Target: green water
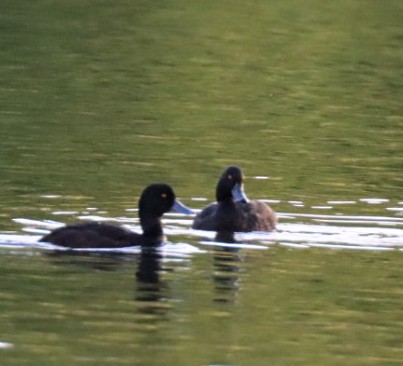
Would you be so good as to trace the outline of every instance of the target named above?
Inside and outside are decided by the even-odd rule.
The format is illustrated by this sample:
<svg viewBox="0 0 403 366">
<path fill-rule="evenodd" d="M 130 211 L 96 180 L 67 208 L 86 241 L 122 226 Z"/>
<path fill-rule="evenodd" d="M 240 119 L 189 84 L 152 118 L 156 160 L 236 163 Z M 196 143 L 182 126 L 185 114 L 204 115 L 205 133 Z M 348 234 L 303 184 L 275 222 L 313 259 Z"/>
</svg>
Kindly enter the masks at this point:
<svg viewBox="0 0 403 366">
<path fill-rule="evenodd" d="M 402 217 L 402 210 L 386 211 L 402 203 L 403 133 L 403 3 L 399 1 L 269 1 L 104 1 L 2 1 L 0 15 L 0 233 L 23 234 L 22 227 L 12 219 L 75 221 L 77 215 L 54 216 L 54 211 L 84 211 L 93 206 L 111 217 L 126 215 L 125 209 L 135 206 L 143 186 L 157 180 L 173 184 L 178 195 L 188 204 L 201 208 L 206 202 L 191 201 L 196 197 L 214 198 L 214 184 L 223 167 L 236 163 L 245 169 L 247 190 L 250 197 L 282 200 L 274 208 L 280 212 L 312 213 L 314 205 L 326 205 L 328 200 L 354 200 L 373 197 L 391 200 L 385 205 L 346 205 L 330 212 L 340 214 Z M 171 365 L 396 365 L 401 363 L 403 334 L 402 252 L 337 251 L 326 249 L 293 250 L 274 246 L 270 250 L 220 254 L 230 256 L 230 279 L 222 289 L 213 249 L 182 262 L 163 263 L 155 301 L 138 301 L 143 290 L 135 278 L 137 260 L 128 260 L 107 271 L 63 258 L 51 259 L 36 251 L 0 250 L 0 341 L 13 343 L 13 349 L 0 349 L 0 360 L 6 365 L 101 365 L 106 364 Z M 171 241 L 199 245 L 198 238 L 191 235 L 170 235 Z M 310 203 L 295 209 L 284 202 L 294 199 Z M 269 176 L 269 180 L 257 180 L 254 176 Z"/>
<path fill-rule="evenodd" d="M 237 270 L 227 276 L 238 282 L 225 287 L 216 280 L 220 274 L 210 254 L 195 256 L 187 266 L 164 265 L 159 288 L 153 290 L 158 294 L 160 302 L 140 301 L 141 289 L 135 282 L 135 266 L 130 263 L 120 267 L 118 271 L 96 271 L 90 267 L 71 264 L 68 260 L 55 263 L 41 257 L 17 258 L 0 256 L 2 277 L 1 306 L 2 337 L 15 344 L 14 349 L 1 351 L 7 365 L 34 365 L 38 364 L 61 365 L 81 364 L 88 365 L 121 364 L 144 365 L 208 365 L 212 364 L 235 365 L 265 365 L 269 361 L 277 365 L 301 364 L 340 365 L 399 365 L 403 356 L 401 345 L 403 326 L 401 279 L 403 275 L 402 260 L 396 253 L 368 253 L 360 257 L 354 252 L 308 251 L 274 250 L 260 254 L 244 252 L 233 265 Z"/>
</svg>

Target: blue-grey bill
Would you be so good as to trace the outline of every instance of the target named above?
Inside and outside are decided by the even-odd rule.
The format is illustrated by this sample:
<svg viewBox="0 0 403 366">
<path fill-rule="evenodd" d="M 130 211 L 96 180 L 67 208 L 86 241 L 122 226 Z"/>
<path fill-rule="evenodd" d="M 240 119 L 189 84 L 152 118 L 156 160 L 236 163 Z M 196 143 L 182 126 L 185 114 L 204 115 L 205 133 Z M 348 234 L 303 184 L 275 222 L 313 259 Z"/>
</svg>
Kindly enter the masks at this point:
<svg viewBox="0 0 403 366">
<path fill-rule="evenodd" d="M 231 190 L 232 196 L 235 202 L 242 202 L 246 203 L 249 201 L 243 189 L 243 185 L 239 184 L 236 184 L 232 190 L 232 192 Z"/>
<path fill-rule="evenodd" d="M 177 200 L 176 199 L 172 208 L 173 211 L 187 215 L 191 215 L 195 213 L 193 210 L 186 206 L 184 204 Z"/>
</svg>

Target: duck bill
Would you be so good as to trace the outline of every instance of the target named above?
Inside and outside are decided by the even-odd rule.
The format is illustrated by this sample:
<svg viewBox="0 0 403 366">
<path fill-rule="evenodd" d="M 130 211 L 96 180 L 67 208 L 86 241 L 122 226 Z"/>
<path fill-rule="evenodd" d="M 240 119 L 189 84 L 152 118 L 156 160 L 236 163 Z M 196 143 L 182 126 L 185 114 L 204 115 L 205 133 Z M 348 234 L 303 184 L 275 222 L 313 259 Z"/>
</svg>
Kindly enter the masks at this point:
<svg viewBox="0 0 403 366">
<path fill-rule="evenodd" d="M 236 202 L 241 202 L 246 203 L 249 201 L 243 189 L 243 185 L 241 184 L 236 184 L 232 190 L 231 192 L 232 194 L 233 200 Z"/>
<path fill-rule="evenodd" d="M 186 206 L 178 200 L 175 200 L 174 204 L 171 210 L 176 212 L 179 213 L 187 215 L 191 215 L 195 213 L 193 210 Z"/>
</svg>

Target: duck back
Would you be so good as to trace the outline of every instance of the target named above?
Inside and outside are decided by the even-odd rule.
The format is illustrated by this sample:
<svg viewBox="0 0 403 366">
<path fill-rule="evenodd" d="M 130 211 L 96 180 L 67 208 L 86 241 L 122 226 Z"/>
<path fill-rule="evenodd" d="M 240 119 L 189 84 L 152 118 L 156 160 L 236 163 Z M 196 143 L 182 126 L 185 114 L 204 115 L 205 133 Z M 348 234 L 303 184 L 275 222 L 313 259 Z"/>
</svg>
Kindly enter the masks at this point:
<svg viewBox="0 0 403 366">
<path fill-rule="evenodd" d="M 138 244 L 139 240 L 141 239 L 141 235 L 129 231 L 123 228 L 108 224 L 92 223 L 69 225 L 55 230 L 43 237 L 40 241 L 73 248 L 98 247 L 111 248 L 131 246 Z"/>
<path fill-rule="evenodd" d="M 249 232 L 252 231 L 273 231 L 276 227 L 276 216 L 273 210 L 264 203 L 260 201 L 251 201 L 247 202 L 215 203 L 211 204 L 201 211 L 196 217 L 193 224 L 193 229 L 212 231 Z"/>
<path fill-rule="evenodd" d="M 274 211 L 268 206 L 263 202 L 254 200 L 256 201 L 250 201 L 246 203 L 240 202 L 236 203 L 237 212 L 240 217 L 238 220 L 240 227 L 240 231 L 246 232 L 251 231 L 272 231 L 276 229 L 276 216 Z"/>
</svg>

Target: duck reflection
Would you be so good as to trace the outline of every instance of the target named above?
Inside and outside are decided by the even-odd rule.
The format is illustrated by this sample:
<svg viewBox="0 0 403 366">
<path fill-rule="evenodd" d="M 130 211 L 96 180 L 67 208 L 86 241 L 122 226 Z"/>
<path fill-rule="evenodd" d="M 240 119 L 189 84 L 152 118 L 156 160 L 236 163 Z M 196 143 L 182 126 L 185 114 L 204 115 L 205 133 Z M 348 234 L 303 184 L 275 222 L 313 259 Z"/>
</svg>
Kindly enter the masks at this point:
<svg viewBox="0 0 403 366">
<path fill-rule="evenodd" d="M 142 250 L 139 257 L 138 264 L 137 273 L 136 271 L 137 287 L 136 300 L 143 301 L 159 301 L 162 296 L 161 292 L 164 287 L 160 279 L 161 264 L 162 256 L 155 250 Z"/>
<path fill-rule="evenodd" d="M 119 269 L 126 261 L 127 263 L 128 256 L 123 254 L 116 253 L 88 252 L 79 252 L 72 250 L 55 250 L 45 253 L 47 257 L 51 259 L 55 264 L 64 265 L 72 265 L 80 267 L 94 270 L 107 271 L 115 271 Z"/>
<path fill-rule="evenodd" d="M 220 303 L 234 304 L 240 287 L 240 280 L 239 276 L 240 268 L 240 263 L 242 259 L 238 248 L 222 247 L 216 247 L 214 255 L 214 273 L 213 277 L 215 285 L 215 294 L 214 301 Z M 233 232 L 217 232 L 216 239 L 217 242 L 228 243 L 235 243 L 236 241 Z"/>
<path fill-rule="evenodd" d="M 95 252 L 83 252 L 71 250 L 61 251 L 55 251 L 47 253 L 55 264 L 64 265 L 72 265 L 93 270 L 110 271 L 118 271 L 123 267 L 131 263 L 136 264 L 135 269 L 135 277 L 136 287 L 134 291 L 134 303 L 136 312 L 138 315 L 137 321 L 147 329 L 155 327 L 162 320 L 167 319 L 166 315 L 171 307 L 169 300 L 170 296 L 168 283 L 162 279 L 161 273 L 173 270 L 162 265 L 163 256 L 157 247 L 155 248 L 142 248 L 140 253 L 127 255 L 122 253 Z"/>
<path fill-rule="evenodd" d="M 135 298 L 137 306 L 136 307 L 139 314 L 148 315 L 165 315 L 169 307 L 166 301 L 169 297 L 168 293 L 169 289 L 165 281 L 161 280 L 161 272 L 170 270 L 162 267 L 162 256 L 159 251 L 151 248 L 146 248 L 141 251 L 138 260 L 138 265 L 136 275 L 136 287 Z"/>
</svg>

